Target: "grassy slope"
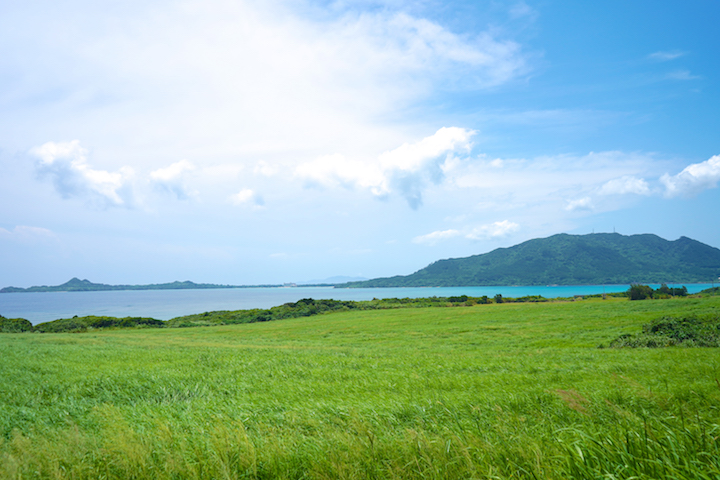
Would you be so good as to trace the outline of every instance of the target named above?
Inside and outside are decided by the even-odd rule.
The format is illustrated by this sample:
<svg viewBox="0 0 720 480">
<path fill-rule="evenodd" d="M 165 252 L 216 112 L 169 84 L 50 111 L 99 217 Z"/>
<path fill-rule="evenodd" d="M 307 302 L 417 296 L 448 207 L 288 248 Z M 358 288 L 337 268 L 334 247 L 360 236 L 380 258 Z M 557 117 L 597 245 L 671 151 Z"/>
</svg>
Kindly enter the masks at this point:
<svg viewBox="0 0 720 480">
<path fill-rule="evenodd" d="M 641 478 L 660 478 L 676 472 L 687 478 L 720 472 L 718 443 L 720 356 L 717 349 L 597 349 L 623 333 L 636 333 L 645 322 L 664 314 L 720 312 L 720 297 L 637 302 L 618 300 L 547 304 L 505 304 L 458 308 L 349 312 L 256 324 L 170 330 L 126 330 L 54 335 L 7 334 L 0 337 L 0 478 L 97 478 L 383 478 L 590 477 L 613 471 L 621 479 L 636 473 Z"/>
</svg>

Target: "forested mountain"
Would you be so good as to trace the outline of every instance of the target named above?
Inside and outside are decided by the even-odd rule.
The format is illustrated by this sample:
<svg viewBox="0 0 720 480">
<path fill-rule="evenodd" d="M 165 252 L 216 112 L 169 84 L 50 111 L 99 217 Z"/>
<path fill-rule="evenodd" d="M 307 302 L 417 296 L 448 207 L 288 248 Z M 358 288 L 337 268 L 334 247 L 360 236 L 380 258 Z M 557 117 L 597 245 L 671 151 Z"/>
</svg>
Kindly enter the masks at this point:
<svg viewBox="0 0 720 480">
<path fill-rule="evenodd" d="M 488 253 L 464 258 L 440 260 L 410 275 L 375 279 L 338 285 L 342 287 L 397 287 L 452 286 L 529 285 L 627 284 L 634 282 L 651 283 L 702 283 L 717 280 L 720 273 L 720 250 L 686 237 L 671 242 L 652 234 L 626 236 L 614 233 L 579 235 L 559 234 L 547 238 L 530 240 L 510 248 L 500 248 Z"/>
</svg>

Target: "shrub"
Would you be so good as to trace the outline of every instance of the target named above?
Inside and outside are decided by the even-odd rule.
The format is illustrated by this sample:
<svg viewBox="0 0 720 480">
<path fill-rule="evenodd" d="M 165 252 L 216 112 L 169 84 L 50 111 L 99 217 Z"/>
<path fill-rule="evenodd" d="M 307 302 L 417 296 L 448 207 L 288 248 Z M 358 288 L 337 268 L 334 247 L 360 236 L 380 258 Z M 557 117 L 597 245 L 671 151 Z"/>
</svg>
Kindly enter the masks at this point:
<svg viewBox="0 0 720 480">
<path fill-rule="evenodd" d="M 653 297 L 653 290 L 650 286 L 646 285 L 637 284 L 633 284 L 627 292 L 627 294 L 630 300 L 641 300 Z"/>
<path fill-rule="evenodd" d="M 655 348 L 673 346 L 698 347 L 720 347 L 720 315 L 701 317 L 693 316 L 681 317 L 663 316 L 652 321 L 648 324 L 643 325 L 641 333 L 636 335 L 625 334 L 612 341 L 609 346 L 614 348 L 629 347 L 633 348 L 642 347 Z"/>
<path fill-rule="evenodd" d="M 5 333 L 10 333 L 31 332 L 33 329 L 31 322 L 25 319 L 21 318 L 13 318 L 15 319 L 6 318 L 0 315 L 0 332 Z"/>
</svg>

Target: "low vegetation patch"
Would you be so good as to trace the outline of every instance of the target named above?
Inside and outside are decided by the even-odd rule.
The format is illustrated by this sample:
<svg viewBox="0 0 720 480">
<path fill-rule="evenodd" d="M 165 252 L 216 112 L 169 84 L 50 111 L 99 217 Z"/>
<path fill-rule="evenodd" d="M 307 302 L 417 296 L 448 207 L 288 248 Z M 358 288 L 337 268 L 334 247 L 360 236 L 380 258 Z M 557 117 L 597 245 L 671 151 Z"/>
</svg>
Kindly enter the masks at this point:
<svg viewBox="0 0 720 480">
<path fill-rule="evenodd" d="M 141 317 L 125 317 L 121 318 L 104 316 L 94 316 L 76 317 L 78 316 L 68 319 L 59 319 L 54 321 L 42 323 L 35 326 L 32 331 L 41 333 L 80 332 L 85 332 L 91 329 L 116 328 L 147 327 L 152 327 L 156 328 L 165 326 L 165 322 L 153 318 Z"/>
<path fill-rule="evenodd" d="M 702 290 L 699 294 L 699 295 L 704 296 L 716 296 L 720 295 L 720 286 L 718 287 L 713 287 L 708 289 Z"/>
<path fill-rule="evenodd" d="M 12 333 L 29 332 L 33 331 L 33 327 L 30 321 L 20 318 L 13 318 L 15 319 L 6 318 L 0 315 L 0 333 Z"/>
<path fill-rule="evenodd" d="M 654 348 L 674 346 L 689 347 L 720 347 L 720 316 L 716 315 L 696 316 L 692 315 L 683 317 L 665 316 L 658 318 L 647 324 L 643 325 L 641 333 L 635 335 L 625 334 L 612 341 L 609 346 L 613 348 L 629 347 L 633 348 L 644 347 Z"/>
<path fill-rule="evenodd" d="M 96 329 L 141 328 L 174 328 L 255 323 L 285 319 L 306 317 L 333 312 L 355 310 L 378 310 L 407 308 L 448 307 L 469 306 L 496 303 L 530 303 L 545 302 L 549 300 L 541 296 L 528 296 L 517 298 L 508 298 L 498 294 L 494 298 L 462 296 L 443 297 L 374 299 L 369 301 L 343 301 L 324 299 L 317 300 L 310 298 L 303 299 L 267 309 L 256 309 L 229 311 L 214 311 L 177 317 L 166 321 L 143 317 L 127 317 L 121 318 L 102 316 L 88 316 L 57 320 L 41 323 L 33 327 L 26 319 L 1 320 L 9 325 L 0 327 L 0 332 L 16 333 L 20 332 L 55 333 L 67 332 L 80 333 Z"/>
</svg>

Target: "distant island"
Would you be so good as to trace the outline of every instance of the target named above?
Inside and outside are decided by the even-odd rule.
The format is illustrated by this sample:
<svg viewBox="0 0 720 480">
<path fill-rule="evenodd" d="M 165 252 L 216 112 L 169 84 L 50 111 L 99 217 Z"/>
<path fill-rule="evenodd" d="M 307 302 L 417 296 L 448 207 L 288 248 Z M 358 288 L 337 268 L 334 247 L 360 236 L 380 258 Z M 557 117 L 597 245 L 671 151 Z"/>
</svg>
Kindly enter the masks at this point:
<svg viewBox="0 0 720 480">
<path fill-rule="evenodd" d="M 74 292 L 97 291 L 128 290 L 167 290 L 190 289 L 211 289 L 234 288 L 245 288 L 240 286 L 211 284 L 199 284 L 189 281 L 177 281 L 169 283 L 142 285 L 110 285 L 98 283 L 94 283 L 87 280 L 81 280 L 77 278 L 73 278 L 62 285 L 54 286 L 35 286 L 27 288 L 7 287 L 0 289 L 0 293 L 39 292 Z M 258 285 L 258 287 L 276 287 L 281 285 Z"/>
<path fill-rule="evenodd" d="M 495 286 L 504 285 L 585 285 L 651 283 L 709 283 L 717 280 L 720 273 L 720 250 L 686 237 L 671 242 L 652 234 L 634 235 L 628 236 L 614 233 L 578 235 L 560 234 L 541 239 L 535 239 L 507 248 L 499 248 L 488 253 L 463 258 L 439 260 L 410 275 L 374 279 L 337 285 L 336 288 L 419 287 Z"/>
</svg>

